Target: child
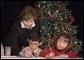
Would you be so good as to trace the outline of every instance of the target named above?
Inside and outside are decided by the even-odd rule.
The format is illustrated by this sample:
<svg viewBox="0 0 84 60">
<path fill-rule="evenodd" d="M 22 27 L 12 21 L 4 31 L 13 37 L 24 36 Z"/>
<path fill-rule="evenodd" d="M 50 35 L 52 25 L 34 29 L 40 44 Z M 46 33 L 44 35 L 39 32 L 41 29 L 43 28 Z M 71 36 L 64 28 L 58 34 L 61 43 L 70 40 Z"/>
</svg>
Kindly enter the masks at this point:
<svg viewBox="0 0 84 60">
<path fill-rule="evenodd" d="M 29 46 L 26 47 L 22 49 L 21 53 L 20 51 L 20 56 L 25 57 L 34 57 L 32 56 L 38 57 L 40 52 L 42 51 L 39 47 L 41 43 L 41 38 L 34 32 L 33 32 L 30 37 L 28 41 L 29 41 Z"/>
<path fill-rule="evenodd" d="M 60 36 L 56 39 L 58 40 L 55 40 L 54 44 L 54 48 L 49 49 L 51 48 L 47 49 L 46 49 L 40 53 L 40 56 L 48 58 L 56 57 L 57 58 L 65 58 L 63 57 L 68 58 L 77 58 L 77 56 L 75 52 L 76 51 L 68 50 L 71 44 L 70 36 L 66 34 L 63 34 L 59 35 Z"/>
<path fill-rule="evenodd" d="M 8 41 L 5 43 L 10 43 L 6 45 L 10 46 L 9 45 L 11 46 L 11 55 L 20 55 L 18 53 L 20 52 L 23 46 L 26 47 L 28 43 L 27 39 L 31 33 L 30 32 L 31 30 L 36 29 L 38 32 L 39 30 L 39 22 L 37 20 L 37 11 L 34 7 L 30 6 L 25 6 L 27 7 L 24 7 L 20 14 L 20 20 L 17 21 L 12 27 L 11 31 L 7 37 L 6 41 Z"/>
</svg>

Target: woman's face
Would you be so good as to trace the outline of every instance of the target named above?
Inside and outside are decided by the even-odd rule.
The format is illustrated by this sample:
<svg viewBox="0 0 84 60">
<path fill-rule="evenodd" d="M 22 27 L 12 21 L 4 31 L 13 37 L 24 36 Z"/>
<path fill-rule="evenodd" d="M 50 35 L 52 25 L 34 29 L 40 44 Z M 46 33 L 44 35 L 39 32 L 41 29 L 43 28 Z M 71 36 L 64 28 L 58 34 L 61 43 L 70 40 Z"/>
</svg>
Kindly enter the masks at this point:
<svg viewBox="0 0 84 60">
<path fill-rule="evenodd" d="M 34 20 L 32 19 L 28 20 L 23 20 L 23 22 L 25 26 L 25 27 L 30 28 L 31 28 L 31 27 L 34 22 Z"/>
<path fill-rule="evenodd" d="M 62 36 L 61 35 L 58 39 L 57 43 L 56 46 L 57 44 L 57 49 L 61 50 L 65 49 L 68 45 L 69 43 L 69 39 L 65 38 Z"/>
</svg>

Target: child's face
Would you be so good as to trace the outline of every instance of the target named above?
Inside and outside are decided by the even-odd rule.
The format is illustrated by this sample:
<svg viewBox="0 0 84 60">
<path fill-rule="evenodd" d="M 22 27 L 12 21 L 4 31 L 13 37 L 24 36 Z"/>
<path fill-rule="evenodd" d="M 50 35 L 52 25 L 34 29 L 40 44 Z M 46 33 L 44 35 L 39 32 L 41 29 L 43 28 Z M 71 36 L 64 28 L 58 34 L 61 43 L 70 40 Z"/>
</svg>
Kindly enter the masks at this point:
<svg viewBox="0 0 84 60">
<path fill-rule="evenodd" d="M 61 50 L 65 49 L 68 45 L 69 43 L 69 39 L 65 38 L 62 36 L 61 35 L 58 39 L 57 44 L 57 49 Z"/>
<path fill-rule="evenodd" d="M 23 20 L 23 24 L 24 22 L 25 27 L 27 27 L 31 28 L 32 24 L 34 21 L 34 19 L 29 19 L 31 20 Z"/>
<path fill-rule="evenodd" d="M 30 40 L 29 43 L 29 45 L 34 51 L 37 47 L 38 49 L 38 47 L 40 43 L 41 42 L 35 41 Z"/>
</svg>

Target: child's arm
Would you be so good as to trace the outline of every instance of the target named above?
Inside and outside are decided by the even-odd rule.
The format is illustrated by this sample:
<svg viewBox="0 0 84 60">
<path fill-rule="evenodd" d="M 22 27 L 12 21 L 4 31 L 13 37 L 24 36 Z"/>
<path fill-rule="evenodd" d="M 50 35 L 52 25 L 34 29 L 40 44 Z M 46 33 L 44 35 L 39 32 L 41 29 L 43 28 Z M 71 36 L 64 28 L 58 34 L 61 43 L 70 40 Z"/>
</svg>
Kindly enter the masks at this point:
<svg viewBox="0 0 84 60">
<path fill-rule="evenodd" d="M 41 51 L 39 55 L 40 57 L 44 57 L 48 54 L 50 53 L 49 49 L 45 49 Z"/>
<path fill-rule="evenodd" d="M 20 56 L 25 57 L 31 57 L 32 55 L 32 51 L 28 49 L 25 49 L 25 48 L 20 52 Z"/>
<path fill-rule="evenodd" d="M 26 55 L 24 53 L 26 52 L 22 51 L 18 54 L 23 57 Z"/>
<path fill-rule="evenodd" d="M 67 53 L 70 58 L 77 58 L 77 55 L 75 51 L 70 51 Z"/>
<path fill-rule="evenodd" d="M 39 57 L 39 55 L 42 50 L 39 48 L 38 48 L 33 51 L 34 55 L 34 56 Z"/>
<path fill-rule="evenodd" d="M 42 51 L 41 50 L 40 56 L 43 57 L 47 57 L 45 58 L 49 57 L 50 57 L 50 58 L 55 56 L 55 52 L 56 53 L 54 49 L 52 47 L 52 53 L 49 48 L 47 49 L 46 49 Z"/>
</svg>

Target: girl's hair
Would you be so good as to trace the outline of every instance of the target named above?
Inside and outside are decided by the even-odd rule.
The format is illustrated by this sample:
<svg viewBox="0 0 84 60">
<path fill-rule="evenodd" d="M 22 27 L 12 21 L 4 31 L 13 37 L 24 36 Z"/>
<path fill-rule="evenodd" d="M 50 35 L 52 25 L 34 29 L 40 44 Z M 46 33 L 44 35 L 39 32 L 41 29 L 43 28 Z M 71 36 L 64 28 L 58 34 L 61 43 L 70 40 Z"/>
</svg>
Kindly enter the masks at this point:
<svg viewBox="0 0 84 60">
<path fill-rule="evenodd" d="M 22 11 L 20 13 L 20 18 L 19 16 L 20 20 L 25 20 L 34 19 L 36 23 L 37 18 L 36 20 L 37 16 L 37 9 L 34 8 L 34 7 L 27 5 L 29 6 L 24 7 Z"/>
<path fill-rule="evenodd" d="M 69 42 L 66 48 L 62 50 L 68 50 L 70 47 L 72 42 L 69 35 L 68 35 L 64 33 L 63 33 L 59 35 L 57 39 L 55 39 L 54 44 L 54 48 L 58 49 L 57 48 L 57 42 L 61 35 L 62 36 L 65 38 L 69 39 Z"/>
</svg>

